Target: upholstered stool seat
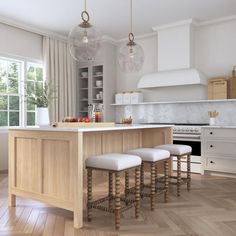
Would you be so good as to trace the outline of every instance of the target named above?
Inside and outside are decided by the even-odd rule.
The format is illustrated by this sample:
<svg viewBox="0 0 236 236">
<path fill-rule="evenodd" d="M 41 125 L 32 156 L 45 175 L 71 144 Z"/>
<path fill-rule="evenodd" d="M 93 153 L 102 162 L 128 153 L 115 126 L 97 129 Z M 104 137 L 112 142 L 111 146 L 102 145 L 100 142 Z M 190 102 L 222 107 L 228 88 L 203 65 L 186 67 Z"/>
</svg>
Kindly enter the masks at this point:
<svg viewBox="0 0 236 236">
<path fill-rule="evenodd" d="M 90 157 L 87 159 L 86 160 L 86 166 L 88 167 L 100 169 L 117 171 L 121 171 L 125 169 L 133 168 L 133 167 L 141 165 L 141 159 L 139 156 L 126 154 L 113 153 L 111 154 L 98 155 L 96 156 Z"/>
<path fill-rule="evenodd" d="M 170 157 L 170 152 L 165 150 L 160 149 L 148 148 L 140 148 L 138 149 L 133 149 L 128 151 L 127 153 L 129 154 L 136 155 L 140 157 L 141 157 L 142 161 L 150 162 L 154 162 L 163 160 Z"/>
<path fill-rule="evenodd" d="M 163 145 L 155 146 L 155 148 L 160 149 L 166 150 L 170 152 L 171 155 L 186 155 L 186 153 L 191 153 L 192 151 L 192 147 L 187 145 L 173 144 L 167 144 Z"/>
<path fill-rule="evenodd" d="M 192 147 L 187 145 L 173 144 L 165 144 L 167 145 L 162 145 L 156 146 L 153 148 L 162 149 L 170 152 L 171 157 L 177 157 L 177 176 L 171 176 L 171 178 L 173 178 L 177 179 L 177 183 L 175 182 L 171 182 L 169 183 L 177 185 L 177 196 L 180 196 L 180 186 L 187 183 L 187 190 L 190 191 L 191 181 L 191 157 Z M 187 157 L 187 178 L 185 178 L 181 177 L 181 159 Z"/>
<path fill-rule="evenodd" d="M 154 199 L 155 195 L 159 194 L 164 193 L 166 203 L 168 200 L 168 181 L 169 183 L 168 176 L 169 176 L 168 169 L 168 165 L 170 158 L 170 152 L 165 150 L 150 148 L 139 148 L 137 149 L 133 149 L 128 151 L 127 153 L 130 154 L 140 156 L 142 160 L 141 173 L 141 197 L 148 197 L 150 198 L 151 210 L 154 210 Z M 164 170 L 165 186 L 161 188 L 156 186 L 157 182 L 157 166 L 160 162 L 164 162 Z M 144 163 L 145 163 L 151 166 L 151 172 L 150 170 L 151 179 L 151 183 L 148 185 L 144 184 Z M 150 192 L 146 193 L 146 188 L 150 188 Z M 128 185 L 126 182 L 126 190 Z"/>
<path fill-rule="evenodd" d="M 87 211 L 88 221 L 91 221 L 92 217 L 91 212 L 92 208 L 94 208 L 109 212 L 115 214 L 115 224 L 117 231 L 120 227 L 120 218 L 121 212 L 135 205 L 135 215 L 137 219 L 139 217 L 140 201 L 140 176 L 141 158 L 135 155 L 113 153 L 111 154 L 107 154 L 90 157 L 86 160 L 87 176 Z M 92 201 L 92 171 L 94 170 L 105 171 L 109 173 L 109 177 L 108 196 L 99 199 L 95 201 Z M 120 193 L 120 174 L 123 172 L 127 173 L 130 169 L 135 169 L 135 199 L 128 199 L 127 194 L 123 197 Z M 113 196 L 113 174 L 115 174 L 115 193 Z M 121 208 L 121 201 L 125 202 L 125 206 Z M 107 201 L 108 202 L 108 206 L 103 206 L 105 205 L 100 203 L 103 203 Z"/>
</svg>

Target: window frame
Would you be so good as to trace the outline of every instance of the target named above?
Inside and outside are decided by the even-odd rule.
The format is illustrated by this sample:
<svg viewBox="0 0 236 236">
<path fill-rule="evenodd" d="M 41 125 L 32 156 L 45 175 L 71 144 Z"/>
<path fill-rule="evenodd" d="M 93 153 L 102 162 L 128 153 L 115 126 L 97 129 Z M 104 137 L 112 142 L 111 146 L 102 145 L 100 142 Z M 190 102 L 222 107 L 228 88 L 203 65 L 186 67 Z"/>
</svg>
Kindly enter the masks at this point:
<svg viewBox="0 0 236 236">
<path fill-rule="evenodd" d="M 24 98 L 25 96 L 25 86 L 27 79 L 27 66 L 28 64 L 32 64 L 42 66 L 43 72 L 43 81 L 45 81 L 45 72 L 43 64 L 43 61 L 30 58 L 26 58 L 13 55 L 5 54 L 0 53 L 0 59 L 3 60 L 15 62 L 20 63 L 20 78 L 18 82 L 18 94 L 14 94 L 15 96 L 19 96 L 19 126 L 10 126 L 9 115 L 8 113 L 8 126 L 0 126 L 0 131 L 8 130 L 9 128 L 16 127 L 34 127 L 34 125 L 32 126 L 27 126 L 27 103 Z M 5 95 L 9 97 L 9 94 L 0 93 L 1 95 Z M 8 105 L 8 110 L 6 110 L 9 114 L 9 102 Z"/>
</svg>

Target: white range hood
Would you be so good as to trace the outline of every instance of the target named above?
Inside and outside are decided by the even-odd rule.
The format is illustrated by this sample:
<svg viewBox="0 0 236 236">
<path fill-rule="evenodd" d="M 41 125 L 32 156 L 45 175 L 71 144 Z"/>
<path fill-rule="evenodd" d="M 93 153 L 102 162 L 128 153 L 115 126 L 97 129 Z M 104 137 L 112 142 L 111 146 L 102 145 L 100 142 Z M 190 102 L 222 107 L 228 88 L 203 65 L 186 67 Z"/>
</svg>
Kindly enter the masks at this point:
<svg viewBox="0 0 236 236">
<path fill-rule="evenodd" d="M 207 78 L 200 72 L 194 68 L 193 58 L 194 54 L 194 41 L 193 43 L 194 35 L 194 29 L 193 20 L 191 19 L 171 24 L 154 27 L 153 30 L 157 31 L 158 41 L 158 49 L 157 53 L 158 57 L 158 72 L 150 74 L 144 75 L 140 80 L 138 84 L 138 88 L 152 88 L 172 86 L 195 85 L 207 85 Z"/>
<path fill-rule="evenodd" d="M 145 75 L 142 77 L 138 84 L 138 88 L 142 88 L 144 89 L 148 88 L 163 87 L 171 86 L 192 85 L 205 85 L 207 84 L 207 80 L 205 76 L 197 70 L 195 69 L 179 69 L 181 70 L 176 70 L 159 72 Z"/>
</svg>

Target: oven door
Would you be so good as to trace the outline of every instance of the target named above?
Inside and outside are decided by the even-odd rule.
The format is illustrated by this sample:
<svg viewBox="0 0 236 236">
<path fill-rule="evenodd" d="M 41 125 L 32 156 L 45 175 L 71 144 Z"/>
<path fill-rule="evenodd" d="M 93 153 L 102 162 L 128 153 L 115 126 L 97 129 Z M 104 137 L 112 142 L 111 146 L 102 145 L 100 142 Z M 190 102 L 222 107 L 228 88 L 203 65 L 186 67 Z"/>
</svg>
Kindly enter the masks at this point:
<svg viewBox="0 0 236 236">
<path fill-rule="evenodd" d="M 201 156 L 201 142 L 198 140 L 199 141 L 195 140 L 197 141 L 181 140 L 175 140 L 174 138 L 173 143 L 176 144 L 188 145 L 192 147 L 192 155 L 195 156 Z"/>
</svg>

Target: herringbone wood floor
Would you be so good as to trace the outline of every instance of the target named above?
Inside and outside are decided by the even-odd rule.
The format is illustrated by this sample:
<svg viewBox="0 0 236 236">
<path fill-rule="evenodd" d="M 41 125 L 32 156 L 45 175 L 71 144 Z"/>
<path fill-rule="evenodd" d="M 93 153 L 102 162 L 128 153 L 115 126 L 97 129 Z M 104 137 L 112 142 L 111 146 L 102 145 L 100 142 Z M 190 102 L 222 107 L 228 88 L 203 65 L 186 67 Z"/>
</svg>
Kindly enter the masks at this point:
<svg viewBox="0 0 236 236">
<path fill-rule="evenodd" d="M 0 177 L 0 236 L 11 235 L 16 235 L 20 236 L 29 235 L 62 236 L 60 235 L 71 236 L 77 235 L 82 236 L 125 235 L 165 235 L 169 236 L 173 235 L 184 236 L 188 235 L 217 236 L 236 236 L 236 179 L 230 178 L 194 175 L 192 183 L 192 191 L 189 193 L 183 188 L 181 197 L 177 198 L 172 192 L 170 195 L 170 200 L 168 204 L 163 203 L 163 197 L 158 197 L 156 209 L 153 213 L 149 211 L 149 203 L 147 199 L 142 201 L 141 210 L 141 216 L 139 220 L 134 219 L 133 209 L 126 212 L 122 215 L 121 228 L 119 232 L 114 231 L 114 219 L 111 214 L 94 210 L 93 213 L 93 221 L 89 223 L 85 221 L 85 227 L 80 230 L 73 229 L 73 216 L 71 212 L 56 208 L 47 206 L 38 202 L 32 201 L 27 199 L 17 198 L 17 208 L 8 208 L 7 203 L 7 175 L 1 174 Z M 101 183 L 96 185 L 94 189 L 96 196 L 99 196 L 106 192 L 107 188 L 105 184 Z"/>
</svg>

